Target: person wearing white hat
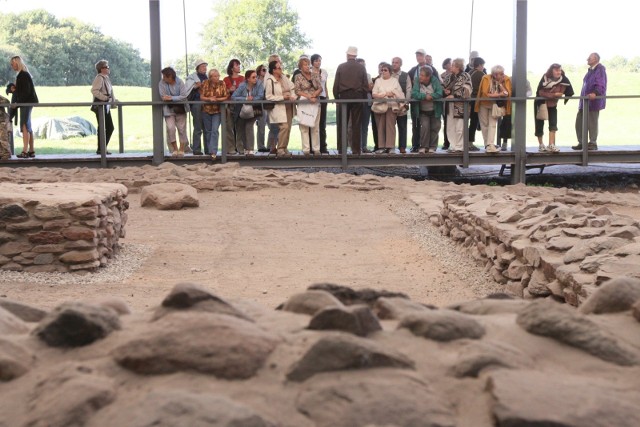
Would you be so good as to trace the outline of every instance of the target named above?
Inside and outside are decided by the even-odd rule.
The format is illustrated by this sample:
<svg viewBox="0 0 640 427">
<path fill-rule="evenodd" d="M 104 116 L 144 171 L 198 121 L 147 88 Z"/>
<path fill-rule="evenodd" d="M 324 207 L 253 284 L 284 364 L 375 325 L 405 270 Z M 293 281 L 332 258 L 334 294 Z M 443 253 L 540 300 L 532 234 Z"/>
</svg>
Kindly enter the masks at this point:
<svg viewBox="0 0 640 427">
<path fill-rule="evenodd" d="M 188 101 L 201 101 L 200 96 L 200 88 L 203 82 L 207 80 L 207 69 L 208 63 L 202 59 L 198 59 L 195 63 L 195 72 L 191 74 L 187 77 L 185 82 L 188 94 Z M 202 104 L 190 104 L 190 110 L 193 122 L 193 131 L 192 135 L 193 153 L 195 155 L 202 155 L 202 139 L 203 129 Z M 205 154 L 209 154 L 208 151 L 207 144 L 204 144 Z"/>
<path fill-rule="evenodd" d="M 339 65 L 336 71 L 333 88 L 333 92 L 334 98 L 339 100 L 360 99 L 366 100 L 369 86 L 365 67 L 356 61 L 358 51 L 356 47 L 350 46 L 346 51 L 347 61 Z M 342 128 L 347 125 L 349 117 L 351 120 L 351 146 L 352 154 L 357 155 L 361 154 L 361 131 L 362 111 L 363 107 L 362 103 L 346 103 L 337 105 L 337 129 L 338 151 L 342 152 Z M 342 114 L 343 107 L 347 109 L 347 123 L 343 123 Z"/>
</svg>

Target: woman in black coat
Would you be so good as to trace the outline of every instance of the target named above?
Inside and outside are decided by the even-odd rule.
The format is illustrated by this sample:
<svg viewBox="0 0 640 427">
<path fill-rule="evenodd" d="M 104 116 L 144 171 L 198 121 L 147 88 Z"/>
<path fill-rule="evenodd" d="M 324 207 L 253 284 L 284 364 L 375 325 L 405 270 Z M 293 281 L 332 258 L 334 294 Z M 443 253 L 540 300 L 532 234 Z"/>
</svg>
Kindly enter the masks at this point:
<svg viewBox="0 0 640 427">
<path fill-rule="evenodd" d="M 16 79 L 15 99 L 16 103 L 39 103 L 38 98 L 34 86 L 33 81 L 27 67 L 20 56 L 15 56 L 11 58 L 11 67 L 17 72 Z M 19 108 L 20 129 L 23 137 L 23 152 L 17 155 L 18 158 L 31 158 L 35 157 L 33 133 L 31 126 L 31 116 L 32 106 L 23 106 Z"/>
</svg>

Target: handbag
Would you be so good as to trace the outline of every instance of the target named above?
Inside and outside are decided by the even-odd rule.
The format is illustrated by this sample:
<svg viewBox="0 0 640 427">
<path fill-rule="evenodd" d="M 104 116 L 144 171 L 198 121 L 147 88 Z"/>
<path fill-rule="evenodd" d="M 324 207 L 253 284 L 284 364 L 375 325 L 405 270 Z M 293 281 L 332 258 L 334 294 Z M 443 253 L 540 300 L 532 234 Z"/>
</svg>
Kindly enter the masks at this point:
<svg viewBox="0 0 640 427">
<path fill-rule="evenodd" d="M 536 119 L 539 120 L 549 120 L 548 109 L 546 102 L 542 102 L 538 107 L 538 109 L 536 115 Z"/>
<path fill-rule="evenodd" d="M 243 104 L 239 114 L 239 117 L 243 119 L 251 119 L 255 117 L 254 107 L 250 104 Z"/>
<path fill-rule="evenodd" d="M 374 102 L 371 108 L 372 111 L 377 114 L 382 114 L 386 113 L 389 107 L 389 103 L 377 101 L 378 102 Z"/>
<path fill-rule="evenodd" d="M 492 107 L 492 109 L 491 114 L 492 118 L 500 118 L 504 116 L 505 114 L 505 108 L 503 107 L 498 106 L 495 102 Z"/>
<path fill-rule="evenodd" d="M 99 106 L 94 104 L 94 105 L 91 106 L 90 109 L 92 112 L 97 114 L 99 110 Z M 93 102 L 102 102 L 102 101 L 95 97 L 94 96 Z"/>
</svg>

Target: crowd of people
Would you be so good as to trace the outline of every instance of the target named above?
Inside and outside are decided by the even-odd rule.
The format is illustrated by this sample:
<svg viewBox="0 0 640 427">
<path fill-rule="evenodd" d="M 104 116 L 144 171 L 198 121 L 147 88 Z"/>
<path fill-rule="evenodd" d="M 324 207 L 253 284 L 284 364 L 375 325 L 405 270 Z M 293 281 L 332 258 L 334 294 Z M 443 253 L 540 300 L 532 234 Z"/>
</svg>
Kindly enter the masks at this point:
<svg viewBox="0 0 640 427">
<path fill-rule="evenodd" d="M 480 130 L 486 154 L 506 150 L 511 133 L 511 98 L 515 96 L 511 80 L 501 65 L 495 65 L 487 72 L 484 59 L 472 51 L 467 65 L 462 58 L 447 58 L 442 64 L 443 72 L 438 74 L 431 56 L 423 49 L 416 50 L 416 65 L 407 72 L 403 71 L 400 57 L 378 64 L 378 76 L 371 78 L 355 46 L 346 50 L 346 60 L 336 70 L 332 92 L 334 99 L 339 100 L 336 109 L 338 152 L 346 145 L 352 154 L 371 153 L 382 154 L 394 152 L 434 153 L 439 147 L 440 130 L 444 127 L 444 139 L 441 149 L 454 153 L 463 152 L 466 131 L 469 151 L 480 151 L 475 145 L 476 132 Z M 321 68 L 322 58 L 319 54 L 301 56 L 292 75 L 285 74 L 280 56 L 275 53 L 263 64 L 242 73 L 242 65 L 238 59 L 229 60 L 224 79 L 216 68 L 208 69 L 208 63 L 200 58 L 194 63 L 194 72 L 183 81 L 172 67 L 162 68 L 158 89 L 160 97 L 166 103 L 162 109 L 166 127 L 168 149 L 172 156 L 182 156 L 186 153 L 209 156 L 215 160 L 220 149 L 229 154 L 253 155 L 255 151 L 266 152 L 282 157 L 290 157 L 289 142 L 293 119 L 297 116 L 302 144 L 302 153 L 306 156 L 328 154 L 326 127 L 328 88 L 328 72 Z M 557 107 L 561 98 L 565 103 L 575 93 L 560 64 L 554 63 L 542 77 L 535 92 L 535 132 L 541 152 L 556 153 Z M 596 52 L 587 58 L 588 70 L 584 78 L 581 94 L 589 103 L 587 122 L 587 150 L 597 150 L 599 112 L 606 107 L 607 74 Z M 103 103 L 92 107 L 99 124 L 97 154 L 112 154 L 106 150 L 114 129 L 110 110 L 118 105 L 111 84 L 109 62 L 101 59 L 95 65 L 97 74 L 91 88 L 94 102 Z M 17 73 L 15 84 L 7 85 L 7 94 L 13 93 L 11 103 L 38 103 L 31 75 L 22 57 L 11 57 L 11 65 Z M 23 149 L 17 158 L 34 158 L 35 154 L 31 117 L 32 107 L 19 107 L 20 127 L 23 138 Z M 583 101 L 581 97 L 575 126 L 578 143 L 572 149 L 583 150 Z M 373 151 L 368 148 L 368 129 L 371 122 L 374 144 Z M 189 136 L 187 131 L 188 113 L 192 116 L 193 132 Z M 411 147 L 408 146 L 408 117 L 411 117 Z M 548 122 L 548 144 L 543 142 L 545 122 Z M 222 122 L 226 131 L 224 140 L 219 144 Z M 346 126 L 347 144 L 343 144 L 343 131 Z M 16 111 L 13 104 L 10 109 L 12 117 Z M 0 157 L 7 157 L 1 147 Z M 107 139 L 100 145 L 103 133 Z M 232 104 L 223 101 L 239 101 Z"/>
</svg>

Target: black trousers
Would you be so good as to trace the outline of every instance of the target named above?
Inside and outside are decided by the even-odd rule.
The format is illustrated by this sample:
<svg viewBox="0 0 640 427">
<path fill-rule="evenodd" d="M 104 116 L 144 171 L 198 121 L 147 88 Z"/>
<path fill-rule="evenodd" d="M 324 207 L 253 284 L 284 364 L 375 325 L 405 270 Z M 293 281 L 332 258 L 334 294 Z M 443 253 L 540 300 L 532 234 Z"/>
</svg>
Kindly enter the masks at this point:
<svg viewBox="0 0 640 427">
<path fill-rule="evenodd" d="M 107 146 L 110 140 L 114 130 L 114 126 L 111 114 L 111 108 L 109 111 L 105 111 L 105 132 L 106 136 L 105 147 Z M 97 131 L 98 135 L 97 144 L 97 151 L 100 151 L 100 138 L 102 134 L 102 130 L 100 126 L 100 124 Z M 96 115 L 96 119 L 99 124 L 99 110 L 95 113 Z M 107 106 L 101 106 L 98 108 L 104 108 Z"/>
</svg>

